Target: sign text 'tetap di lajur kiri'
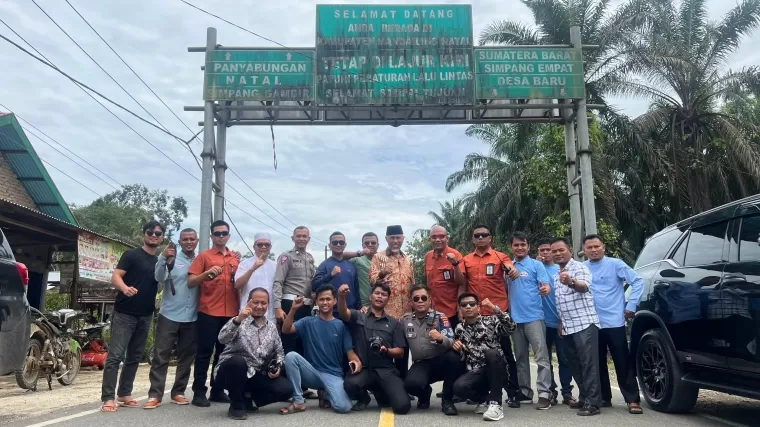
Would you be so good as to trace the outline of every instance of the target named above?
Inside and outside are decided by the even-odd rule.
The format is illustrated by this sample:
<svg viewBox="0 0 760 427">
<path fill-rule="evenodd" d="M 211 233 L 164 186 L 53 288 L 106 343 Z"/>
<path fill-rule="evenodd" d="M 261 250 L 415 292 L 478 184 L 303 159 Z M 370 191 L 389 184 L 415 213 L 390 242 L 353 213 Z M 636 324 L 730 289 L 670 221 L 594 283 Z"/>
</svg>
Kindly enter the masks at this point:
<svg viewBox="0 0 760 427">
<path fill-rule="evenodd" d="M 316 99 L 319 104 L 468 104 L 474 101 L 474 67 L 472 43 L 472 18 L 470 5 L 317 5 L 316 63 Z"/>
</svg>

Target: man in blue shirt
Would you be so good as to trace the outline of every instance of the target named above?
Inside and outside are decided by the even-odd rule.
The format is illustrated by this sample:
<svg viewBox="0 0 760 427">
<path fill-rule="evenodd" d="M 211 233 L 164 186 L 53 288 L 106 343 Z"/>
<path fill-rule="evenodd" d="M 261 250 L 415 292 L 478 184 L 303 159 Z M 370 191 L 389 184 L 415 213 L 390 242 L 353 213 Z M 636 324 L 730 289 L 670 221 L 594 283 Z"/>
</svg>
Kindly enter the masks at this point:
<svg viewBox="0 0 760 427">
<path fill-rule="evenodd" d="M 195 256 L 195 252 L 198 242 L 198 237 L 195 230 L 189 228 L 181 231 L 179 237 L 180 252 L 174 244 L 167 245 L 159 257 L 155 267 L 155 280 L 163 283 L 161 305 L 155 332 L 155 350 L 149 375 L 150 380 L 149 399 L 144 406 L 145 409 L 153 409 L 159 406 L 163 397 L 170 354 L 176 342 L 178 357 L 176 374 L 171 393 L 171 401 L 180 405 L 186 405 L 190 402 L 184 395 L 188 383 L 192 365 L 196 352 L 196 326 L 199 288 L 188 288 L 187 283 L 189 268 Z"/>
<path fill-rule="evenodd" d="M 511 241 L 511 249 L 514 256 L 513 263 L 519 274 L 517 279 L 509 279 L 510 314 L 518 327 L 512 335 L 520 389 L 520 394 L 514 399 L 520 402 L 532 403 L 533 393 L 530 383 L 529 345 L 533 350 L 535 362 L 538 366 L 536 385 L 539 397 L 536 409 L 544 410 L 551 408 L 551 368 L 546 343 L 546 335 L 542 297 L 549 295 L 550 288 L 548 275 L 542 263 L 528 256 L 529 246 L 527 235 L 522 232 L 514 232 Z M 517 406 L 512 401 L 510 407 Z"/>
<path fill-rule="evenodd" d="M 346 240 L 344 235 L 340 232 L 336 231 L 329 237 L 329 247 L 333 255 L 328 258 L 319 265 L 312 280 L 312 293 L 325 284 L 331 284 L 334 289 L 339 289 L 342 284 L 348 284 L 351 292 L 347 296 L 347 304 L 350 309 L 361 309 L 361 303 L 359 299 L 359 285 L 357 271 L 355 265 L 344 258 L 343 255 L 346 245 Z M 337 318 L 337 305 L 334 314 Z"/>
<path fill-rule="evenodd" d="M 335 288 L 328 284 L 320 287 L 316 292 L 316 302 L 319 308 L 319 315 L 304 317 L 294 323 L 295 312 L 304 304 L 303 296 L 296 297 L 283 323 L 282 332 L 286 334 L 296 334 L 304 344 L 304 357 L 293 350 L 285 355 L 286 374 L 293 387 L 293 402 L 287 407 L 281 409 L 281 414 L 289 414 L 306 410 L 303 388 L 323 390 L 327 396 L 320 395 L 320 407 L 332 407 L 337 413 L 347 413 L 352 409 L 352 403 L 344 389 L 343 365 L 344 355 L 347 355 L 352 374 L 358 374 L 362 368 L 362 363 L 353 350 L 353 344 L 350 333 L 344 323 L 333 316 L 333 308 L 335 304 Z"/>
<path fill-rule="evenodd" d="M 640 301 L 643 291 L 643 280 L 627 265 L 620 259 L 605 256 L 605 244 L 599 235 L 589 235 L 584 238 L 584 253 L 588 260 L 584 262 L 590 271 L 594 280 L 591 288 L 595 306 L 601 326 L 599 333 L 599 356 L 602 406 L 611 406 L 612 395 L 607 367 L 608 348 L 611 354 L 615 368 L 619 387 L 631 414 L 639 414 L 643 413 L 640 403 L 639 389 L 634 370 L 634 362 L 628 347 L 625 324 L 626 318 L 632 319 Z M 625 282 L 631 286 L 629 301 L 625 303 Z"/>
<path fill-rule="evenodd" d="M 550 362 L 550 370 L 552 378 L 551 390 L 552 396 L 552 405 L 558 405 L 557 385 L 555 380 L 552 359 L 552 347 L 556 348 L 561 389 L 563 399 L 562 403 L 566 405 L 574 405 L 576 401 L 572 394 L 572 371 L 566 356 L 566 347 L 562 336 L 558 335 L 559 321 L 559 316 L 557 311 L 554 287 L 554 277 L 559 274 L 559 266 L 554 263 L 551 247 L 551 239 L 541 239 L 538 243 L 538 260 L 542 262 L 549 278 L 550 294 L 542 297 L 543 308 L 546 331 L 546 344 Z"/>
</svg>

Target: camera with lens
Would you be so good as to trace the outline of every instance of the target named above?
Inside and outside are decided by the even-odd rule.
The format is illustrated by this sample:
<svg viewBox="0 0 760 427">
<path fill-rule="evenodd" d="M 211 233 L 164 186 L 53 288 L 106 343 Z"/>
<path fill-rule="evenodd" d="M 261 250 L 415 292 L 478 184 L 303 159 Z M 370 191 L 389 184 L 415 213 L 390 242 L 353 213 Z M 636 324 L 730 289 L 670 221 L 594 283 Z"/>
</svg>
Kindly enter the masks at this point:
<svg viewBox="0 0 760 427">
<path fill-rule="evenodd" d="M 273 375 L 276 374 L 280 367 L 280 366 L 276 359 L 274 359 L 269 362 L 268 367 L 268 372 Z"/>
<path fill-rule="evenodd" d="M 369 338 L 370 348 L 371 350 L 379 352 L 381 347 L 385 345 L 382 338 L 377 336 L 373 336 Z"/>
</svg>

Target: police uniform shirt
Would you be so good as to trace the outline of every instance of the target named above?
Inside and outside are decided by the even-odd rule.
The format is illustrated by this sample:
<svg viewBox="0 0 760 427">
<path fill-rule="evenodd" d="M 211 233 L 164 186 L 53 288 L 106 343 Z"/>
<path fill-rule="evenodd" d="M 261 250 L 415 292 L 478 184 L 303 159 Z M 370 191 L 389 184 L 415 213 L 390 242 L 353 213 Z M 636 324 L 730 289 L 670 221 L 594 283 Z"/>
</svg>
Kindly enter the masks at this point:
<svg viewBox="0 0 760 427">
<path fill-rule="evenodd" d="M 454 335 L 448 319 L 443 313 L 435 311 L 431 308 L 425 318 L 420 319 L 413 313 L 407 313 L 402 317 L 401 322 L 410 351 L 414 362 L 421 360 L 431 359 L 440 355 L 450 348 L 453 342 Z M 444 337 L 443 342 L 439 342 L 432 339 L 429 335 L 432 329 L 438 330 Z"/>
<path fill-rule="evenodd" d="M 389 348 L 403 348 L 407 347 L 402 327 L 398 320 L 386 314 L 379 318 L 374 316 L 371 312 L 364 313 L 352 309 L 349 325 L 351 331 L 355 349 L 365 369 L 371 369 L 384 378 L 396 371 L 395 361 L 388 354 L 383 355 L 370 348 L 370 337 L 381 337 L 385 346 Z"/>
<path fill-rule="evenodd" d="M 283 295 L 288 294 L 304 296 L 307 300 L 311 298 L 311 282 L 315 272 L 315 264 L 313 256 L 307 252 L 294 248 L 281 254 L 276 260 L 277 264 L 273 285 L 274 303 L 274 308 L 281 308 L 281 303 Z"/>
</svg>

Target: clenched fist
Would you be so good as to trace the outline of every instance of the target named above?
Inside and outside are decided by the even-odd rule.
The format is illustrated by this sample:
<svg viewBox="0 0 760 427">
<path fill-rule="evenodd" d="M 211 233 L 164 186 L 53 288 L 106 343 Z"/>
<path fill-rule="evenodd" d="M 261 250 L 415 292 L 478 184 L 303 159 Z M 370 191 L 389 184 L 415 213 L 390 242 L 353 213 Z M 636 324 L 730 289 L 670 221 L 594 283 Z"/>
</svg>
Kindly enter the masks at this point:
<svg viewBox="0 0 760 427">
<path fill-rule="evenodd" d="M 431 331 L 430 329 L 429 336 L 430 338 L 436 341 L 441 342 L 443 341 L 443 335 L 436 329 L 432 329 Z"/>
<path fill-rule="evenodd" d="M 449 253 L 445 255 L 447 259 L 452 265 L 456 262 L 456 257 L 454 254 Z"/>
<path fill-rule="evenodd" d="M 350 291 L 349 285 L 345 284 L 343 284 L 339 287 L 338 292 L 338 294 L 341 295 L 347 295 L 351 292 Z"/>
<path fill-rule="evenodd" d="M 491 300 L 487 298 L 482 301 L 481 302 L 481 307 L 482 307 L 493 310 L 496 306 L 490 301 Z"/>
<path fill-rule="evenodd" d="M 341 269 L 339 266 L 335 266 L 332 270 L 331 275 L 334 277 L 341 273 Z"/>
</svg>

